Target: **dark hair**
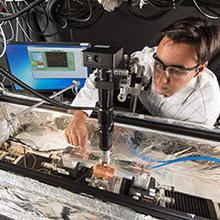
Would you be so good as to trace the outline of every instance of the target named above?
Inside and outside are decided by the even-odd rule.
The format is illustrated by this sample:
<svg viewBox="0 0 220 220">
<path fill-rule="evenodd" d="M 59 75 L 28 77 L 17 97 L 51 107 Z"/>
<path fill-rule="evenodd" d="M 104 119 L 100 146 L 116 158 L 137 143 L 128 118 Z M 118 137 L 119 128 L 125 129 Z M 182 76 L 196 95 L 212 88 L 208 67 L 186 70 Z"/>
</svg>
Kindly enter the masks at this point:
<svg viewBox="0 0 220 220">
<path fill-rule="evenodd" d="M 158 39 L 158 43 L 161 41 L 164 36 L 166 36 L 170 39 L 176 43 L 183 43 L 190 44 L 194 46 L 197 54 L 198 63 L 205 63 L 205 62 L 210 60 L 212 56 L 218 52 L 220 48 L 220 27 L 216 25 L 211 25 L 204 19 L 197 17 L 187 17 L 178 20 L 173 23 L 162 29 L 160 35 Z"/>
</svg>

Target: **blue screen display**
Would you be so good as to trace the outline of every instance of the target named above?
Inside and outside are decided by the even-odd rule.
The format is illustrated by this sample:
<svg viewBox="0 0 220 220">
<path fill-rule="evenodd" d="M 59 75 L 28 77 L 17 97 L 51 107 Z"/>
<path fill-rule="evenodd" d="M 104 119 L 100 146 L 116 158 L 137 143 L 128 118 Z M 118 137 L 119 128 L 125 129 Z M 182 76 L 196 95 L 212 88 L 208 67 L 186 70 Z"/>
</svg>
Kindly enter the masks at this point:
<svg viewBox="0 0 220 220">
<path fill-rule="evenodd" d="M 88 48 L 88 44 L 76 45 L 66 44 L 28 44 L 20 43 L 18 44 L 11 44 L 7 45 L 6 52 L 6 56 L 9 67 L 11 74 L 32 88 L 36 90 L 58 90 L 63 89 L 72 84 L 74 79 L 80 81 L 79 89 L 83 87 L 85 81 L 89 74 L 88 68 L 83 66 L 83 61 L 82 50 Z M 22 88 L 15 84 L 14 83 L 15 90 L 21 90 Z"/>
</svg>

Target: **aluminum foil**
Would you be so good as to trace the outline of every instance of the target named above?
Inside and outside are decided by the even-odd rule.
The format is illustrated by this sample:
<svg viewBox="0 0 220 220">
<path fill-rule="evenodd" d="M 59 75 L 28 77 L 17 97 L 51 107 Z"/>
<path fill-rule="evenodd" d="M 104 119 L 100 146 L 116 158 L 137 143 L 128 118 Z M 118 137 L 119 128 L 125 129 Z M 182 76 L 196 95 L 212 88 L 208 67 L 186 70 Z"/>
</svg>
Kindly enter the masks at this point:
<svg viewBox="0 0 220 220">
<path fill-rule="evenodd" d="M 0 170 L 0 174 L 1 178 L 0 183 L 0 205 L 1 215 L 18 220 L 26 220 L 30 219 L 34 220 L 40 219 L 47 220 L 45 219 L 88 220 L 88 219 L 103 220 L 131 219 L 138 220 L 154 220 L 154 218 L 140 214 L 121 206 L 109 203 L 105 203 L 94 198 L 84 195 L 75 194 L 60 188 L 58 188 L 44 184 L 32 179 L 23 177 L 7 172 Z"/>
<path fill-rule="evenodd" d="M 115 123 L 113 139 L 113 146 L 111 154 L 111 161 L 118 168 L 116 174 L 121 175 L 133 172 L 134 176 L 142 166 L 148 167 L 151 174 L 162 185 L 171 185 L 175 187 L 175 190 L 185 193 L 213 200 L 220 203 L 220 164 L 216 162 L 208 160 L 192 160 L 180 161 L 152 169 L 154 167 L 163 163 L 168 160 L 177 160 L 183 158 L 188 158 L 197 156 L 204 157 L 220 158 L 220 143 L 178 135 L 170 133 L 164 133 L 149 129 Z M 56 112 L 36 109 L 20 117 L 14 121 L 13 125 L 16 136 L 37 149 L 45 150 L 66 148 L 68 145 L 65 141 L 64 135 L 64 130 L 71 119 L 72 115 Z M 98 146 L 98 124 L 96 119 L 88 119 L 89 140 L 88 153 L 93 156 L 86 162 L 94 163 L 102 156 Z M 4 115 L 2 112 L 2 117 L 10 117 L 10 113 L 17 114 L 26 107 L 9 104 L 4 103 Z M 45 217 L 51 217 L 39 208 L 36 208 L 36 218 L 41 217 L 40 213 Z M 33 189 L 33 194 L 30 198 L 35 199 L 41 197 L 44 193 L 39 194 Z M 80 206 L 80 212 L 87 212 L 88 203 Z M 53 202 L 49 198 L 48 203 L 45 198 L 44 203 L 48 210 L 53 208 L 48 208 Z M 63 210 L 64 204 L 62 199 L 56 210 Z M 73 204 L 71 198 L 73 197 L 64 196 L 68 204 Z M 49 190 L 52 199 L 58 198 L 58 196 L 54 196 L 51 190 Z M 10 187 L 14 190 L 18 188 L 23 184 Z M 197 125 L 186 123 L 186 126 L 193 127 Z M 104 213 L 104 217 L 99 218 L 107 219 L 108 213 Z M 122 215 L 109 216 L 116 219 Z M 28 200 L 30 207 L 32 207 L 33 201 Z M 27 186 L 28 193 L 31 193 L 31 188 Z M 12 200 L 17 197 L 12 194 Z M 25 189 L 21 189 L 19 193 L 23 190 L 26 196 Z M 100 206 L 107 205 L 100 202 Z M 100 215 L 100 210 L 97 210 L 98 216 Z M 144 218 L 149 218 L 149 216 L 140 216 Z M 200 129 L 210 129 L 208 128 L 202 128 L 200 125 Z M 135 217 L 130 219 L 140 219 Z M 42 190 L 43 186 L 38 189 Z M 165 123 L 169 123 L 168 119 Z M 68 191 L 68 195 L 72 195 Z M 101 210 L 109 208 L 105 207 Z M 151 117 L 150 120 L 155 120 Z M 134 115 L 134 117 L 141 117 Z M 171 123 L 178 123 L 173 121 Z"/>
</svg>

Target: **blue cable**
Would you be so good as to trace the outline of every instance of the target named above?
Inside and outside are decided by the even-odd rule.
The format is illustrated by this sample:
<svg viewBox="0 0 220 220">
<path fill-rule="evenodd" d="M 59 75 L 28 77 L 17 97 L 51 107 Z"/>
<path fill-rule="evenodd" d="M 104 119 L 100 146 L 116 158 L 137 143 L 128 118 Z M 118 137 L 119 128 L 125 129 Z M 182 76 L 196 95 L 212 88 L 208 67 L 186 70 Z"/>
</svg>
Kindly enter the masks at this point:
<svg viewBox="0 0 220 220">
<path fill-rule="evenodd" d="M 136 148 L 135 144 L 133 143 L 129 136 L 127 136 L 127 144 L 131 147 L 131 151 L 139 158 L 143 160 L 148 162 L 149 163 L 166 163 L 167 161 L 168 160 L 163 161 L 165 160 L 155 160 L 150 158 L 145 155 L 141 155 L 143 154 L 137 152 L 135 148 Z M 126 137 L 124 136 L 126 135 L 122 134 L 123 137 Z"/>
<path fill-rule="evenodd" d="M 132 152 L 139 158 L 150 163 L 153 163 L 158 162 L 156 163 L 161 163 L 163 164 L 156 165 L 151 168 L 153 169 L 158 168 L 163 166 L 178 162 L 184 161 L 195 160 L 202 160 L 211 161 L 215 162 L 220 163 L 220 159 L 211 157 L 203 157 L 199 156 L 191 157 L 180 158 L 172 160 L 163 160 L 165 161 L 159 160 L 155 160 L 148 157 L 144 155 L 144 156 L 136 151 L 135 146 L 131 140 L 129 136 L 127 136 L 127 142 L 131 148 Z M 123 137 L 125 136 L 123 135 L 122 135 Z"/>
<path fill-rule="evenodd" d="M 190 157 L 180 158 L 173 160 L 169 160 L 162 164 L 153 166 L 152 169 L 159 168 L 159 167 L 167 165 L 178 162 L 192 160 L 204 160 L 211 161 L 215 162 L 220 163 L 220 159 L 215 158 L 211 157 L 205 157 L 197 156 L 195 157 Z"/>
<path fill-rule="evenodd" d="M 157 162 L 157 163 L 160 161 L 157 161 L 148 157 L 144 155 L 144 156 L 136 151 L 135 147 L 136 147 L 128 135 L 127 137 L 127 143 L 131 148 L 132 153 L 133 153 L 139 158 L 143 160 L 148 162 L 149 163 L 153 163 Z M 122 137 L 125 138 L 125 136 L 126 135 L 122 134 Z"/>
</svg>

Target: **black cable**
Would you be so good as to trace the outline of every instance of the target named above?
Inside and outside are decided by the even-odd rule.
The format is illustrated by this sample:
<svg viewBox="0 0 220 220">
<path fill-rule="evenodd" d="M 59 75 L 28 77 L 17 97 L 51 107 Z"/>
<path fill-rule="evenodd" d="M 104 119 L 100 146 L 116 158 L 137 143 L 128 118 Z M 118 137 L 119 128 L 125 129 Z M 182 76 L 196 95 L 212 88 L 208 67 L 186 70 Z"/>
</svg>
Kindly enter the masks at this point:
<svg viewBox="0 0 220 220">
<path fill-rule="evenodd" d="M 153 7 L 159 10 L 170 10 L 174 9 L 181 4 L 184 0 L 174 1 L 175 2 L 168 0 L 170 1 L 158 1 L 158 4 L 156 0 L 148 0 L 147 2 Z"/>
<path fill-rule="evenodd" d="M 55 32 L 51 34 L 45 34 L 38 32 L 38 33 L 31 30 L 32 32 L 37 34 L 38 35 L 46 37 L 50 37 L 54 36 L 64 30 L 67 26 L 67 22 L 65 21 L 63 26 Z"/>
<path fill-rule="evenodd" d="M 16 1 L 17 0 L 12 0 L 12 2 L 17 10 L 18 11 L 14 13 L 16 13 L 20 11 L 21 10 L 18 5 Z M 23 16 L 24 16 L 22 13 L 21 17 L 24 18 Z"/>
<path fill-rule="evenodd" d="M 36 32 L 32 31 L 32 28 L 30 27 L 29 20 L 29 15 L 31 10 L 33 10 L 37 11 L 33 8 L 27 11 L 27 15 L 24 15 L 24 14 L 20 16 L 21 18 L 26 24 L 30 31 L 31 31 L 37 34 Z M 21 10 L 18 5 L 17 6 L 16 0 L 13 0 L 14 5 L 17 10 L 17 12 Z M 45 15 L 48 19 L 48 16 L 46 14 Z M 43 5 L 41 4 L 40 4 L 41 6 Z M 43 33 L 39 32 L 40 33 L 42 34 Z M 48 27 L 48 24 L 47 25 Z"/>
<path fill-rule="evenodd" d="M 45 9 L 42 4 L 39 5 L 42 7 L 46 20 L 46 25 L 44 29 L 40 32 L 33 29 L 30 23 L 30 17 L 29 19 L 30 13 L 30 11 L 33 10 L 37 12 L 38 13 L 40 12 L 38 11 L 37 11 L 33 8 L 31 8 L 31 9 L 27 11 L 27 15 L 25 16 L 26 15 L 21 15 L 21 17 L 27 25 L 27 26 L 31 32 L 32 32 L 38 35 L 46 37 L 52 37 L 58 33 L 62 31 L 66 28 L 67 24 L 65 21 L 64 24 L 60 29 L 55 32 L 51 34 L 44 34 L 44 33 L 48 27 L 49 25 L 49 19 Z M 18 12 L 19 11 L 21 10 L 16 3 L 15 0 L 13 0 L 13 2 Z"/>
<path fill-rule="evenodd" d="M 46 30 L 47 29 L 49 25 L 49 20 L 47 16 L 46 20 L 47 18 L 46 24 L 47 22 L 46 26 L 41 32 L 34 30 L 30 23 L 29 16 L 28 14 L 27 21 L 27 25 L 30 31 L 38 35 L 45 37 L 50 37 L 54 36 L 65 29 L 67 27 L 67 23 L 66 21 L 62 21 L 64 22 L 64 25 L 55 32 L 51 34 L 45 34 Z M 62 25 L 58 23 L 57 23 L 57 25 Z"/>
<path fill-rule="evenodd" d="M 73 22 L 68 24 L 68 26 L 78 28 L 83 28 L 91 26 L 99 20 L 105 12 L 105 11 L 102 6 L 103 5 L 99 5 L 95 8 L 93 8 L 93 16 L 91 18 L 88 22 L 80 23 Z"/>
<path fill-rule="evenodd" d="M 220 8 L 220 2 L 219 0 L 215 0 L 211 1 L 213 0 L 206 1 L 208 0 L 197 0 L 197 2 L 198 2 L 200 6 L 206 6 L 216 8 Z M 185 1 L 180 5 L 187 6 L 192 6 L 190 7 L 194 6 L 194 5 L 193 1 Z"/>
<path fill-rule="evenodd" d="M 57 102 L 57 101 L 50 99 L 43 95 L 39 93 L 30 87 L 26 84 L 19 80 L 19 79 L 12 75 L 6 70 L 2 67 L 0 65 L 0 74 L 1 74 L 6 77 L 10 80 L 11 80 L 15 83 L 21 87 L 25 89 L 31 93 L 47 102 L 48 102 L 54 105 L 54 106 L 61 107 L 66 109 L 77 110 L 94 110 L 98 108 L 94 107 L 84 107 L 72 106 Z"/>
<path fill-rule="evenodd" d="M 54 36 L 64 30 L 67 26 L 67 22 L 65 22 L 64 26 L 63 26 L 55 32 L 51 34 L 44 34 L 40 32 L 36 32 L 32 30 L 29 30 L 36 34 L 40 36 L 46 37 L 50 37 Z"/>
<path fill-rule="evenodd" d="M 92 10 L 93 12 L 91 0 L 88 0 L 89 6 L 89 14 L 87 18 L 81 19 L 75 18 L 73 17 L 70 19 L 76 21 L 81 22 L 85 22 L 89 20 L 92 16 Z"/>
<path fill-rule="evenodd" d="M 84 17 L 88 12 L 87 7 L 84 6 L 82 9 L 82 5 L 80 9 L 78 6 L 78 9 L 75 5 L 75 8 L 71 8 L 65 9 L 62 11 L 62 15 L 66 17 L 67 19 L 68 17 L 69 16 L 73 16 L 73 17 L 69 19 L 71 20 L 77 21 L 79 20 L 75 20 L 74 16 L 77 17 Z M 80 19 L 80 22 L 85 22 L 88 20 Z M 91 10 L 88 11 L 91 13 Z M 83 13 L 84 15 L 81 14 Z"/>
<path fill-rule="evenodd" d="M 157 5 L 156 3 L 151 2 L 151 0 L 149 0 L 147 1 L 149 5 L 157 9 L 158 10 L 169 10 L 173 8 L 171 5 L 165 6 L 162 7 L 161 5 Z"/>
<path fill-rule="evenodd" d="M 219 17 L 220 17 L 220 13 L 215 12 L 215 11 L 210 8 L 207 7 L 206 9 L 208 10 Z"/>
<path fill-rule="evenodd" d="M 65 21 L 64 20 L 64 25 L 62 25 L 62 27 L 55 32 L 51 34 L 44 34 L 44 32 L 46 32 L 47 27 L 48 29 L 49 23 L 49 19 L 45 9 L 41 3 L 40 5 L 43 10 L 44 15 L 46 19 L 46 23 L 45 27 L 41 32 L 34 30 L 30 23 L 30 11 L 33 10 L 37 12 L 38 14 L 39 12 L 39 10 L 37 11 L 33 8 L 27 11 L 27 15 L 25 16 L 21 15 L 21 17 L 25 22 L 30 31 L 38 35 L 46 37 L 50 37 L 54 36 L 58 33 L 64 30 L 67 26 L 67 22 Z M 16 3 L 15 0 L 13 0 L 13 4 L 14 3 L 17 10 L 20 11 L 20 9 Z"/>
<path fill-rule="evenodd" d="M 84 177 L 84 180 L 87 176 L 88 178 L 88 176 L 93 169 L 93 166 L 89 168 L 88 169 L 84 174 L 74 181 L 74 183 L 79 183 Z"/>
<path fill-rule="evenodd" d="M 219 16 L 216 17 L 215 15 L 215 17 L 204 12 L 198 4 L 196 0 L 193 0 L 194 3 L 197 10 L 203 15 L 208 18 L 213 19 L 219 19 Z"/>
<path fill-rule="evenodd" d="M 31 149 L 31 150 L 35 150 L 36 152 L 36 149 L 30 145 L 29 145 L 25 143 L 19 139 L 11 136 L 10 135 L 7 141 L 11 141 L 14 142 L 19 143 Z"/>
<path fill-rule="evenodd" d="M 64 30 L 67 25 L 66 26 L 66 22 L 65 21 L 63 26 L 62 24 L 62 28 L 61 28 L 57 31 L 55 33 L 49 34 L 44 34 L 44 31 L 45 33 L 49 25 L 49 19 L 44 6 L 42 5 L 44 4 L 40 4 L 38 5 L 42 8 L 44 16 L 46 20 L 46 22 L 45 26 L 43 30 L 39 32 L 40 31 L 34 30 L 34 28 L 32 26 L 30 22 L 30 13 L 34 11 L 35 11 L 36 15 L 37 14 L 41 13 L 41 11 L 34 8 L 31 9 L 27 11 L 27 15 L 21 16 L 22 18 L 25 22 L 30 31 L 38 35 L 46 37 L 51 37 L 55 35 L 63 30 Z M 18 6 L 15 2 L 15 0 L 13 0 L 18 11 L 20 10 Z"/>
<path fill-rule="evenodd" d="M 212 0 L 214 1 L 210 0 L 209 1 L 205 0 L 199 0 L 200 4 L 204 4 L 210 6 L 217 7 L 215 6 L 220 6 L 220 4 L 219 0 Z"/>
<path fill-rule="evenodd" d="M 158 19 L 169 11 L 170 10 L 160 10 L 156 12 L 152 15 L 148 16 L 144 15 L 143 12 L 141 14 L 141 10 L 139 10 L 137 6 L 133 6 L 130 4 L 126 5 L 128 6 L 128 11 L 133 15 L 137 17 L 145 20 L 150 21 L 157 19 Z"/>
<path fill-rule="evenodd" d="M 10 16 L 4 17 L 5 18 L 0 18 L 0 22 L 12 20 L 23 14 L 32 8 L 45 1 L 46 0 L 37 0 L 31 3 L 26 7 L 20 11 Z"/>
<path fill-rule="evenodd" d="M 6 140 L 9 141 L 19 143 L 29 148 L 34 151 L 39 152 L 54 152 L 64 150 L 63 148 L 57 148 L 45 150 L 44 148 L 44 150 L 40 150 L 38 146 L 34 147 L 28 144 L 27 144 L 20 139 L 12 136 L 8 136 L 10 137 Z"/>
<path fill-rule="evenodd" d="M 49 25 L 49 19 L 45 9 L 41 3 L 40 5 L 43 11 L 44 16 L 46 20 L 46 22 L 45 26 L 41 32 L 34 30 L 30 23 L 30 14 L 31 10 L 30 9 L 27 13 L 26 19 L 27 25 L 31 32 L 32 31 L 34 33 L 39 34 L 43 34 L 47 29 Z M 40 12 L 39 10 L 38 12 Z"/>
<path fill-rule="evenodd" d="M 28 42 L 30 40 L 29 36 L 26 34 L 29 34 L 29 32 L 27 32 L 28 30 L 26 27 L 26 25 L 25 14 L 22 14 L 18 17 L 17 16 L 17 20 L 19 18 L 21 18 L 20 20 L 21 28 L 22 26 L 24 30 L 25 28 L 25 32 L 23 29 L 24 37 L 23 35 L 24 39 L 25 41 L 25 39 L 27 40 L 28 38 Z M 16 4 L 16 0 L 12 0 L 11 5 L 11 9 L 14 14 L 15 14 L 21 11 L 21 7 L 20 9 L 18 5 L 18 0 Z"/>
<path fill-rule="evenodd" d="M 93 10 L 91 0 L 85 0 L 89 3 L 86 3 L 86 4 L 78 0 L 79 1 L 73 1 L 71 7 L 67 8 L 64 7 L 64 1 L 51 13 L 53 18 L 52 19 L 56 24 L 57 22 L 57 21 L 65 19 L 69 26 L 69 22 L 76 22 L 83 23 L 90 20 L 92 16 L 93 12 Z M 88 14 L 89 15 L 85 18 L 83 17 Z"/>
<path fill-rule="evenodd" d="M 183 4 L 184 0 L 173 0 L 175 1 L 167 0 L 146 0 L 145 3 L 149 6 L 151 6 L 159 11 L 154 14 L 150 16 L 145 16 L 144 14 L 140 12 L 142 10 L 138 8 L 139 4 L 138 5 L 136 1 L 132 1 L 132 0 L 128 3 L 128 6 L 129 12 L 138 17 L 146 20 L 150 20 L 159 18 L 161 16 L 170 10 L 174 9 L 181 4 Z M 220 8 L 220 2 L 215 0 L 211 1 L 199 0 L 193 0 L 191 4 L 189 5 L 193 6 L 194 5 L 199 12 L 206 17 L 212 19 L 219 19 L 220 17 L 220 13 L 218 13 L 212 9 L 210 8 L 212 7 L 216 8 Z M 213 16 L 204 12 L 201 8 L 202 7 L 209 11 L 216 16 Z M 163 13 L 161 13 L 161 11 L 166 11 Z"/>
</svg>

